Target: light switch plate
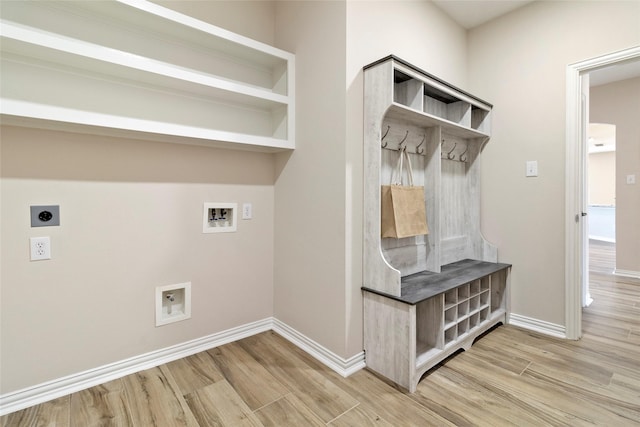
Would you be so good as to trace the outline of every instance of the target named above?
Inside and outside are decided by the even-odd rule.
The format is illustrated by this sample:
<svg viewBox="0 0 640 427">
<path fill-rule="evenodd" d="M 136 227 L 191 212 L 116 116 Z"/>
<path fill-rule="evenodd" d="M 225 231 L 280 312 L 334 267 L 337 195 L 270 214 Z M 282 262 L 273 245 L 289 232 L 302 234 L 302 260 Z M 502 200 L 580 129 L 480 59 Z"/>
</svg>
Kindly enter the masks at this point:
<svg viewBox="0 0 640 427">
<path fill-rule="evenodd" d="M 537 161 L 527 161 L 526 164 L 526 177 L 537 177 L 538 175 L 538 165 Z"/>
<path fill-rule="evenodd" d="M 252 219 L 252 204 L 250 203 L 243 203 L 242 208 L 242 218 L 243 220 L 247 220 Z"/>
<path fill-rule="evenodd" d="M 635 184 L 636 182 L 636 175 L 634 174 L 630 174 L 626 176 L 626 184 L 631 185 Z"/>
</svg>

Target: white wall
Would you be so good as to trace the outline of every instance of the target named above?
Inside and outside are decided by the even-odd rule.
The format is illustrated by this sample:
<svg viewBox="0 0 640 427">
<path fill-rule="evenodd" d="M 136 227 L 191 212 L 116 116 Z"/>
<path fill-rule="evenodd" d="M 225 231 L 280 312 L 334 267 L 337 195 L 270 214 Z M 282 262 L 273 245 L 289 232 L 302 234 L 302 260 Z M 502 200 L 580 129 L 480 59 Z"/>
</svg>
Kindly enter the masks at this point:
<svg viewBox="0 0 640 427">
<path fill-rule="evenodd" d="M 3 126 L 0 135 L 1 179 L 1 343 L 0 390 L 2 394 L 273 316 L 274 156 L 265 154 L 35 130 Z M 271 43 L 274 38 L 273 3 L 215 2 L 170 2 L 172 6 L 196 9 L 200 18 Z M 192 281 L 192 319 L 155 328 L 155 287 Z M 252 202 L 254 219 L 239 222 L 237 233 L 202 234 L 203 201 Z M 60 204 L 61 220 L 60 227 L 30 228 L 29 205 Z M 51 236 L 53 260 L 29 262 L 29 236 Z"/>
<path fill-rule="evenodd" d="M 594 205 L 615 206 L 616 175 L 615 168 L 616 151 L 604 152 L 590 153 L 588 156 L 588 205 Z"/>
<path fill-rule="evenodd" d="M 640 2 L 572 2 L 552 1 L 533 3 L 469 32 L 468 80 L 471 92 L 495 104 L 493 115 L 493 135 L 482 156 L 482 226 L 485 236 L 499 247 L 499 260 L 512 263 L 512 309 L 514 313 L 564 326 L 565 288 L 565 229 L 565 118 L 566 68 L 569 64 L 640 44 Z M 537 160 L 539 164 L 539 178 L 525 178 L 525 164 L 526 160 Z"/>
<path fill-rule="evenodd" d="M 640 78 L 634 78 L 594 87 L 590 89 L 590 120 L 604 123 L 611 123 L 616 125 L 615 191 L 616 203 L 616 270 L 640 273 L 640 205 Z M 636 184 L 626 184 L 626 175 L 636 175 Z"/>
</svg>

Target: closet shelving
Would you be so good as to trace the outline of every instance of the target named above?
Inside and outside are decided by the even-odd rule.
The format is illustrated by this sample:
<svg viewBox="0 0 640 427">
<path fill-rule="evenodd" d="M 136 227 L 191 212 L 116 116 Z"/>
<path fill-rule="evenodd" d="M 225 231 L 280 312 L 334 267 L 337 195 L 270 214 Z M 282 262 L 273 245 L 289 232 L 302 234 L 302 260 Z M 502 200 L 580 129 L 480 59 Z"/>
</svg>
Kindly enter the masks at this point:
<svg viewBox="0 0 640 427">
<path fill-rule="evenodd" d="M 506 323 L 509 315 L 510 264 L 497 263 L 497 249 L 483 238 L 480 227 L 479 159 L 482 147 L 490 138 L 492 105 L 394 56 L 388 56 L 365 67 L 364 150 L 365 171 L 364 202 L 365 221 L 363 256 L 364 343 L 367 367 L 413 392 L 424 373 L 458 350 L 469 348 L 477 337 L 499 323 Z M 380 238 L 380 185 L 388 184 L 401 147 L 411 154 L 415 184 L 424 186 L 429 235 L 400 239 Z"/>
<path fill-rule="evenodd" d="M 1 21 L 2 65 L 1 110 L 3 123 L 163 141 L 265 151 L 279 151 L 295 148 L 294 137 L 294 55 L 149 2 L 141 0 L 119 0 L 115 1 L 72 1 L 4 2 Z"/>
</svg>

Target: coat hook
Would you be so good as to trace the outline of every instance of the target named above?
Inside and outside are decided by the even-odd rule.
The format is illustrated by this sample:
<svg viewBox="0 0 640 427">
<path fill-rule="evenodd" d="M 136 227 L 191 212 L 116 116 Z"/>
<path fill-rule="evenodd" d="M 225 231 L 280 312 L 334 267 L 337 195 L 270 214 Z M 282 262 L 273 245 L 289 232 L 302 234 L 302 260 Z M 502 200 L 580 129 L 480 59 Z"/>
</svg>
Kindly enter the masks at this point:
<svg viewBox="0 0 640 427">
<path fill-rule="evenodd" d="M 458 142 L 454 142 L 454 146 L 453 147 L 447 154 L 447 159 L 451 160 L 455 159 L 455 154 L 452 154 L 456 147 L 457 143 Z"/>
<path fill-rule="evenodd" d="M 426 137 L 426 133 L 423 137 L 422 141 L 416 147 L 416 152 L 417 154 L 421 154 L 425 151 L 424 150 L 420 148 L 425 141 Z"/>
<path fill-rule="evenodd" d="M 384 140 L 388 134 L 390 130 L 390 125 L 388 125 L 387 128 L 386 132 L 384 134 L 381 139 L 381 142 L 384 141 Z M 382 144 L 382 148 L 386 148 L 387 147 L 387 143 L 383 143 L 385 144 Z"/>
<path fill-rule="evenodd" d="M 460 154 L 459 159 L 462 162 L 466 162 L 467 158 L 466 154 L 468 150 L 468 144 L 465 148 L 465 150 Z"/>
<path fill-rule="evenodd" d="M 400 141 L 398 146 L 398 150 L 401 150 L 403 148 L 402 145 L 406 140 L 408 136 L 409 132 L 407 129 L 405 136 L 402 140 L 403 141 Z"/>
</svg>

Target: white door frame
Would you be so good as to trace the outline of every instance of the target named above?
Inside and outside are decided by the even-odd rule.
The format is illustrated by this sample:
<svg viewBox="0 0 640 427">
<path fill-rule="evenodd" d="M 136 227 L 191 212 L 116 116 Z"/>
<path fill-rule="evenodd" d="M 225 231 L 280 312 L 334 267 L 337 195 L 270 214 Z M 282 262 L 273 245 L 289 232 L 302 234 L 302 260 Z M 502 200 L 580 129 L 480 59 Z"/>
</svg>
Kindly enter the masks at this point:
<svg viewBox="0 0 640 427">
<path fill-rule="evenodd" d="M 640 46 L 631 48 L 571 64 L 567 67 L 566 112 L 566 142 L 565 235 L 565 330 L 566 338 L 576 340 L 580 338 L 582 334 L 581 326 L 582 318 L 582 295 L 581 270 L 585 261 L 582 252 L 583 237 L 580 231 L 580 223 L 581 219 L 584 182 L 583 158 L 586 154 L 586 150 L 583 146 L 582 113 L 581 103 L 582 99 L 582 81 L 581 76 L 592 71 L 627 61 L 640 59 Z"/>
</svg>

